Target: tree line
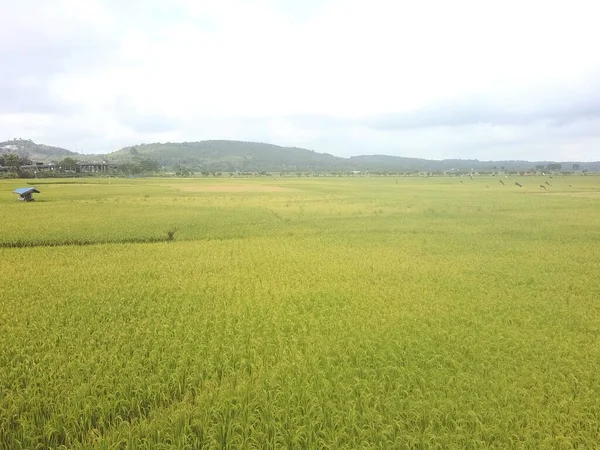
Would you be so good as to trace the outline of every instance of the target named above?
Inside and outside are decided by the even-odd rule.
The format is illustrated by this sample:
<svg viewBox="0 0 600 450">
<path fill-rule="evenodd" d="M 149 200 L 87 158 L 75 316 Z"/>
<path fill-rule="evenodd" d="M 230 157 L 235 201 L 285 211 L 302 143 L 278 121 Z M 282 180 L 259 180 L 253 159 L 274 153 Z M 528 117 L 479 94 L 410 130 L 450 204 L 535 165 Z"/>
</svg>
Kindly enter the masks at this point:
<svg viewBox="0 0 600 450">
<path fill-rule="evenodd" d="M 36 175 L 43 176 L 53 176 L 50 174 L 66 174 L 79 172 L 79 161 L 71 157 L 66 157 L 60 160 L 53 161 L 51 164 L 44 164 L 38 163 L 39 169 L 36 167 L 36 163 L 32 162 L 29 157 L 12 153 L 0 154 L 0 167 L 11 173 L 14 176 L 26 178 Z M 150 158 L 144 157 L 135 157 L 128 161 L 112 166 L 110 171 L 116 175 L 136 175 L 162 173 L 164 170 L 158 162 Z"/>
</svg>

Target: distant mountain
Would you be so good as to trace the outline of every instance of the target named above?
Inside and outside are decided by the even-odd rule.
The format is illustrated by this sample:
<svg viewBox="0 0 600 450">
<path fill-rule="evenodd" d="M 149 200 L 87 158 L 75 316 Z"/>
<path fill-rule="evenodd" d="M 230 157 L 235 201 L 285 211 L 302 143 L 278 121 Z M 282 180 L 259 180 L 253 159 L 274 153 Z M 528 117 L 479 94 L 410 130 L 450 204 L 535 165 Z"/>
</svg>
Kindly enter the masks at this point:
<svg viewBox="0 0 600 450">
<path fill-rule="evenodd" d="M 337 157 L 327 153 L 321 153 L 297 147 L 283 147 L 271 144 L 222 140 L 210 140 L 197 142 L 143 144 L 124 148 L 104 156 L 108 161 L 123 162 L 141 158 L 153 159 L 169 169 L 181 166 L 194 171 L 226 172 L 241 171 L 255 172 L 266 171 L 276 172 L 281 171 L 359 171 L 398 172 L 425 171 L 429 172 L 452 171 L 494 171 L 520 171 L 533 170 L 539 167 L 557 163 L 550 161 L 487 161 L 454 159 L 434 160 L 383 155 L 364 155 L 347 158 Z M 600 162 L 565 162 L 560 164 L 563 171 L 573 171 L 573 164 L 578 165 L 577 170 L 600 172 Z"/>
<path fill-rule="evenodd" d="M 124 148 L 104 156 L 108 160 L 115 162 L 123 162 L 141 158 L 155 159 L 161 165 L 170 169 L 180 166 L 196 171 L 246 171 L 250 172 L 271 171 L 357 171 L 400 172 L 423 171 L 431 172 L 448 171 L 494 170 L 521 171 L 534 169 L 538 166 L 547 167 L 552 161 L 535 162 L 523 161 L 487 161 L 454 159 L 434 160 L 383 155 L 364 155 L 347 158 L 337 157 L 327 153 L 321 153 L 297 147 L 283 147 L 271 144 L 222 140 L 211 140 L 196 142 L 143 144 Z M 568 162 L 562 163 L 562 171 L 573 171 L 573 164 L 579 164 L 578 170 L 600 171 L 600 163 Z"/>
<path fill-rule="evenodd" d="M 455 159 L 433 160 L 382 155 L 360 155 L 362 156 L 351 157 L 350 161 L 354 167 L 374 171 L 421 171 L 425 172 L 453 171 L 525 171 L 538 169 L 550 165 L 560 164 L 562 171 L 574 171 L 587 170 L 593 172 L 600 172 L 600 162 L 571 162 L 535 161 L 510 160 L 500 161 L 482 161 L 475 159 Z"/>
<path fill-rule="evenodd" d="M 524 171 L 545 168 L 549 165 L 560 164 L 563 171 L 581 171 L 600 172 L 600 162 L 562 162 L 558 163 L 551 161 L 487 161 L 454 159 L 434 160 L 383 155 L 366 155 L 344 158 L 295 147 L 284 147 L 263 143 L 220 140 L 211 140 L 196 142 L 142 144 L 125 148 L 108 154 L 80 154 L 62 148 L 33 143 L 30 139 L 0 142 L 0 155 L 4 153 L 16 153 L 35 161 L 44 162 L 59 161 L 68 156 L 76 160 L 98 162 L 103 160 L 119 163 L 126 163 L 150 159 L 171 170 L 181 167 L 194 171 L 225 172 L 259 172 L 263 171 L 274 172 L 285 171 L 289 172 L 332 171 L 412 172 L 475 171 Z"/>
<path fill-rule="evenodd" d="M 34 161 L 45 162 L 62 159 L 66 157 L 73 157 L 79 154 L 63 148 L 50 146 L 41 144 L 37 144 L 30 140 L 15 139 L 8 141 L 0 142 L 0 154 L 5 154 L 10 153 L 29 158 Z"/>
<path fill-rule="evenodd" d="M 270 144 L 260 143 L 218 140 L 178 143 L 150 144 L 144 144 L 125 148 L 107 155 L 108 160 L 117 162 L 142 157 L 153 159 L 157 161 L 163 166 L 170 168 L 180 165 L 192 170 L 201 171 L 302 171 L 335 170 L 346 164 L 347 160 L 324 153 L 318 153 L 306 149 L 291 147 L 282 147 Z"/>
</svg>

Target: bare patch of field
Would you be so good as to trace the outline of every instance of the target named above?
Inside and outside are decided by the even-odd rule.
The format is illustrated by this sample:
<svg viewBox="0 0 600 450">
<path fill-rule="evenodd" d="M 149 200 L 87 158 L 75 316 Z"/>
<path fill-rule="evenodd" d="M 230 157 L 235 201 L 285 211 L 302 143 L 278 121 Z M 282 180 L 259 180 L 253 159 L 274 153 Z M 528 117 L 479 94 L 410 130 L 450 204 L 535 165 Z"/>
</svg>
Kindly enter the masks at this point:
<svg viewBox="0 0 600 450">
<path fill-rule="evenodd" d="M 190 184 L 188 185 L 177 185 L 173 186 L 182 191 L 191 192 L 285 192 L 294 191 L 297 189 L 276 186 L 245 184 L 214 184 L 210 185 L 194 184 Z"/>
</svg>

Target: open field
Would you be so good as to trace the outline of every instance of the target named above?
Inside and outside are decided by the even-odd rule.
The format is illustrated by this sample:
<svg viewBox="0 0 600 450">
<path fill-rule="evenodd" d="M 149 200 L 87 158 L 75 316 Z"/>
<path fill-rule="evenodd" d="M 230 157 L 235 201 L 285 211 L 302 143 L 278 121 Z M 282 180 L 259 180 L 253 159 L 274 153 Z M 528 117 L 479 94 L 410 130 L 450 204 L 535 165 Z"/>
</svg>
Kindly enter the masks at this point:
<svg viewBox="0 0 600 450">
<path fill-rule="evenodd" d="M 519 178 L 524 188 L 514 186 L 515 179 L 479 178 L 390 178 L 127 179 L 39 180 L 36 203 L 18 203 L 11 191 L 26 182 L 0 180 L 0 449 L 39 448 L 348 448 L 598 448 L 600 438 L 600 177 Z"/>
</svg>

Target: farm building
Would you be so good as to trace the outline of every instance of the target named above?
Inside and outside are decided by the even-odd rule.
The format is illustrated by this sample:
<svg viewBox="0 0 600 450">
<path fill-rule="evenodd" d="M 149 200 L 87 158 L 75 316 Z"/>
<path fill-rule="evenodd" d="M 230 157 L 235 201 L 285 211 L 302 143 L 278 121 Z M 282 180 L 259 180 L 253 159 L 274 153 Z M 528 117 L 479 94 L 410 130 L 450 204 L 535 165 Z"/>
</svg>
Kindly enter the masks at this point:
<svg viewBox="0 0 600 450">
<path fill-rule="evenodd" d="M 76 168 L 76 172 L 96 173 L 97 172 L 108 172 L 117 169 L 119 165 L 112 163 L 108 163 L 104 161 L 101 163 L 78 162 Z"/>
<path fill-rule="evenodd" d="M 34 201 L 33 194 L 35 193 L 39 193 L 41 192 L 32 187 L 28 187 L 30 188 L 20 188 L 16 189 L 12 192 L 19 195 L 19 196 L 18 200 L 27 202 L 31 201 Z"/>
</svg>

